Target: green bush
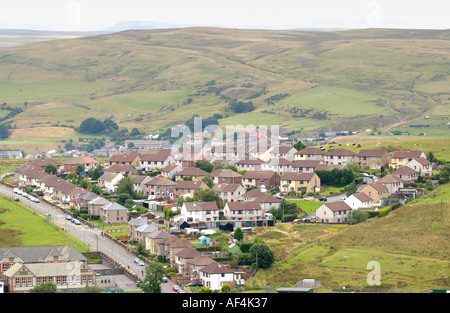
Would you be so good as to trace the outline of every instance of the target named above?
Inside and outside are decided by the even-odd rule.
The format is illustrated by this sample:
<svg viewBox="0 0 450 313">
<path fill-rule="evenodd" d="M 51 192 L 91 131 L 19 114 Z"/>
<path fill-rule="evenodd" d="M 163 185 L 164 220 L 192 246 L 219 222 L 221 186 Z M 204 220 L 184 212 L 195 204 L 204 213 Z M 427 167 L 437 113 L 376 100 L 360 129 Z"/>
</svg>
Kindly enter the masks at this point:
<svg viewBox="0 0 450 313">
<path fill-rule="evenodd" d="M 387 215 L 392 209 L 392 207 L 386 207 L 386 208 L 378 210 L 378 217 L 382 217 Z"/>
</svg>

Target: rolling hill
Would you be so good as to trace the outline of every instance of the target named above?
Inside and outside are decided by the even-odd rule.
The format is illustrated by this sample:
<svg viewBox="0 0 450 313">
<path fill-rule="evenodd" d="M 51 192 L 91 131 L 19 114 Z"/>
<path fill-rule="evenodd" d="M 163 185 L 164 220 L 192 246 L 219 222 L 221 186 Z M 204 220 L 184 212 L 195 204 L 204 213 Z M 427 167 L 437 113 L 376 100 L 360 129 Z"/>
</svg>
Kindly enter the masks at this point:
<svg viewBox="0 0 450 313">
<path fill-rule="evenodd" d="M 174 29 L 128 31 L 96 36 L 48 41 L 0 49 L 0 103 L 4 106 L 23 107 L 23 112 L 6 121 L 19 128 L 61 126 L 78 126 L 82 120 L 88 117 L 106 118 L 111 116 L 121 127 L 136 127 L 148 131 L 163 129 L 185 121 L 195 113 L 207 118 L 216 113 L 222 115 L 221 124 L 264 125 L 277 125 L 309 135 L 329 130 L 356 130 L 387 127 L 400 122 L 419 119 L 425 115 L 438 116 L 448 120 L 450 97 L 450 31 L 373 29 L 338 31 L 282 31 L 209 28 L 182 28 Z M 230 98 L 253 102 L 255 110 L 248 113 L 236 114 L 228 109 L 227 105 Z"/>
</svg>

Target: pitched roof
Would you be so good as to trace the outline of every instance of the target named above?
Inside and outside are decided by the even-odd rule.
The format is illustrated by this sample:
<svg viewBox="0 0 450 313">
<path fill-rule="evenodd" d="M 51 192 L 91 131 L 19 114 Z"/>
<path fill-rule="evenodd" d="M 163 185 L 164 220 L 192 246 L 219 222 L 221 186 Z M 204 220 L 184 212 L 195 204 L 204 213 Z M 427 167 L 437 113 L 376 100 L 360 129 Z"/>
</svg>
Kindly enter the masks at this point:
<svg viewBox="0 0 450 313">
<path fill-rule="evenodd" d="M 395 151 L 393 154 L 392 158 L 420 158 L 420 155 L 424 152 L 420 151 Z"/>
<path fill-rule="evenodd" d="M 178 164 L 172 163 L 164 167 L 161 171 L 162 172 L 170 172 L 176 168 L 180 166 L 176 165 Z"/>
<path fill-rule="evenodd" d="M 395 175 L 389 174 L 379 179 L 378 182 L 384 184 L 394 183 L 405 182 L 397 176 Z"/>
<path fill-rule="evenodd" d="M 348 210 L 352 210 L 352 209 L 348 204 L 343 201 L 338 201 L 340 202 L 334 202 L 321 204 L 323 205 L 330 209 L 331 211 L 336 212 L 334 211 Z"/>
<path fill-rule="evenodd" d="M 423 166 L 432 165 L 432 163 L 428 160 L 425 158 L 414 158 L 412 159 L 416 161 Z"/>
<path fill-rule="evenodd" d="M 289 153 L 293 148 L 295 152 L 296 150 L 293 146 L 289 145 L 278 145 L 280 146 L 275 146 L 271 152 L 270 152 L 271 154 L 275 153 L 280 154 L 284 154 Z"/>
<path fill-rule="evenodd" d="M 358 156 L 363 157 L 381 157 L 387 152 L 386 150 L 376 149 L 364 149 L 359 151 Z"/>
<path fill-rule="evenodd" d="M 388 192 L 388 189 L 382 184 L 378 182 L 374 182 L 365 186 L 369 186 L 373 188 L 378 191 L 384 192 Z M 363 189 L 365 188 L 367 187 L 363 187 Z"/>
<path fill-rule="evenodd" d="M 196 257 L 201 256 L 201 253 L 197 250 L 194 248 L 186 248 L 176 253 L 175 256 L 182 258 L 188 259 L 192 259 Z"/>
<path fill-rule="evenodd" d="M 134 172 L 135 170 L 134 168 L 127 164 L 114 164 L 110 166 L 104 171 L 107 172 L 117 173 L 124 172 Z"/>
<path fill-rule="evenodd" d="M 366 194 L 364 193 L 355 193 L 351 195 L 353 196 L 362 202 L 366 202 L 373 201 L 373 199 Z"/>
<path fill-rule="evenodd" d="M 86 261 L 88 259 L 72 246 L 68 245 L 58 245 L 56 246 L 38 246 L 16 247 L 12 247 L 0 248 L 0 261 L 5 257 L 9 255 L 13 255 L 21 259 L 25 263 L 38 263 L 46 261 L 50 255 L 55 255 L 56 250 L 57 254 L 67 261 L 74 260 Z"/>
<path fill-rule="evenodd" d="M 331 156 L 355 156 L 357 155 L 353 152 L 347 149 L 337 149 L 330 151 L 324 154 L 326 155 Z"/>
<path fill-rule="evenodd" d="M 155 239 L 162 239 L 167 238 L 171 236 L 170 234 L 161 229 L 159 229 L 147 235 L 147 237 Z"/>
<path fill-rule="evenodd" d="M 187 181 L 181 180 L 176 182 L 175 189 L 195 189 L 201 187 L 202 185 L 206 186 L 206 184 L 204 182 L 200 181 Z"/>
<path fill-rule="evenodd" d="M 325 152 L 317 148 L 311 147 L 307 147 L 295 153 L 297 155 L 305 154 L 308 155 L 324 155 L 325 153 Z"/>
<path fill-rule="evenodd" d="M 123 210 L 127 211 L 127 208 L 123 206 L 116 202 L 112 202 L 108 204 L 107 204 L 101 208 L 104 210 L 111 211 Z"/>
<path fill-rule="evenodd" d="M 243 165 L 259 165 L 265 163 L 267 163 L 266 162 L 260 159 L 242 159 L 235 163 L 238 165 L 242 164 Z"/>
<path fill-rule="evenodd" d="M 74 157 L 63 163 L 69 165 L 82 164 L 98 164 L 98 160 L 97 162 L 95 159 L 85 156 L 81 157 Z"/>
<path fill-rule="evenodd" d="M 247 171 L 243 176 L 244 179 L 270 179 L 274 176 L 279 175 L 275 172 L 271 171 Z"/>
<path fill-rule="evenodd" d="M 189 168 L 185 168 L 176 174 L 176 175 L 185 176 L 207 176 L 208 174 L 209 173 L 199 168 L 191 167 L 187 167 Z"/>
<path fill-rule="evenodd" d="M 184 205 L 188 211 L 194 211 L 219 210 L 218 206 L 217 206 L 216 202 L 184 202 L 183 206 Z"/>
<path fill-rule="evenodd" d="M 160 185 L 172 186 L 176 185 L 176 183 L 170 179 L 166 177 L 155 177 L 155 178 L 148 182 L 143 185 L 157 185 L 162 186 Z"/>
<path fill-rule="evenodd" d="M 227 205 L 229 209 L 233 211 L 236 210 L 261 210 L 260 204 L 256 201 L 251 201 L 247 202 L 227 202 L 226 207 Z"/>
<path fill-rule="evenodd" d="M 309 181 L 313 178 L 315 174 L 313 173 L 302 173 L 290 172 L 286 172 L 282 174 L 281 179 L 282 180 L 304 181 Z"/>
<path fill-rule="evenodd" d="M 227 178 L 238 177 L 242 177 L 242 175 L 230 169 L 217 169 L 210 173 L 210 176 L 213 177 L 223 177 Z"/>
<path fill-rule="evenodd" d="M 109 158 L 109 162 L 119 162 L 130 163 L 136 160 L 137 157 L 142 158 L 142 154 L 135 151 L 131 151 L 131 152 L 124 154 L 117 154 L 113 155 Z"/>
<path fill-rule="evenodd" d="M 214 184 L 213 187 L 214 191 L 219 192 L 234 192 L 242 185 L 238 184 L 234 184 L 222 183 L 220 184 Z"/>
<path fill-rule="evenodd" d="M 418 174 L 418 172 L 414 170 L 407 166 L 403 166 L 395 170 L 392 174 L 393 175 L 409 175 Z"/>
<path fill-rule="evenodd" d="M 141 161 L 148 162 L 163 162 L 171 155 L 172 151 L 171 149 L 150 149 L 152 150 L 148 150 L 141 158 Z"/>
<path fill-rule="evenodd" d="M 216 274 L 233 273 L 233 271 L 229 268 L 216 262 L 212 263 L 211 263 L 199 270 L 202 272 L 212 274 Z"/>
<path fill-rule="evenodd" d="M 169 244 L 170 248 L 195 248 L 195 245 L 192 243 L 185 239 L 180 238 L 176 238 L 178 239 Z"/>
<path fill-rule="evenodd" d="M 135 184 L 140 184 L 147 179 L 151 179 L 151 177 L 146 175 L 133 175 L 131 176 L 130 177 L 131 181 Z"/>
<path fill-rule="evenodd" d="M 116 177 L 119 175 L 120 175 L 120 173 L 112 172 L 106 172 L 101 176 L 100 176 L 98 180 L 101 181 L 111 181 Z"/>
<path fill-rule="evenodd" d="M 296 160 L 292 162 L 292 167 L 297 168 L 315 168 L 319 165 L 322 164 L 322 161 L 318 160 Z"/>
</svg>

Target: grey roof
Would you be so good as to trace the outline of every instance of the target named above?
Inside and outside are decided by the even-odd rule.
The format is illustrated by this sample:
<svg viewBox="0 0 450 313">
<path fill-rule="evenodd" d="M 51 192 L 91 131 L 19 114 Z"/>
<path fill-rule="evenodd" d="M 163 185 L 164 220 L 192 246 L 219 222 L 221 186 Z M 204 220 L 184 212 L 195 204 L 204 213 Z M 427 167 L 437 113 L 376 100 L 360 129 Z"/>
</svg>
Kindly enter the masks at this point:
<svg viewBox="0 0 450 313">
<path fill-rule="evenodd" d="M 85 275 L 91 275 L 95 272 L 86 265 L 87 264 L 81 263 L 53 262 L 51 263 L 40 263 L 26 264 L 17 263 L 4 272 L 4 275 L 8 277 L 13 277 L 24 269 L 28 272 L 31 272 L 34 276 L 38 277 L 59 276 L 66 276 L 74 273 L 74 271 L 81 270 L 83 271 Z"/>
<path fill-rule="evenodd" d="M 116 202 L 112 202 L 108 204 L 101 208 L 104 210 L 127 210 L 127 208 L 123 206 Z"/>
<path fill-rule="evenodd" d="M 135 229 L 137 230 L 134 231 L 138 232 L 149 233 L 156 231 L 154 230 L 158 230 L 158 228 L 155 224 L 151 223 L 149 224 L 143 225 Z"/>
<path fill-rule="evenodd" d="M 133 225 L 137 225 L 141 226 L 142 225 L 146 225 L 148 222 L 148 218 L 146 217 L 139 217 L 135 218 L 131 218 L 129 222 L 129 224 Z"/>
<path fill-rule="evenodd" d="M 53 260 L 53 256 L 57 255 L 68 261 L 73 260 L 85 261 L 88 259 L 72 246 L 64 245 L 59 246 L 46 246 L 24 247 L 16 247 L 0 248 L 0 261 L 7 257 L 13 257 L 15 256 L 19 258 L 25 263 L 36 263 L 45 262 L 50 256 Z"/>
<path fill-rule="evenodd" d="M 109 200 L 99 196 L 94 199 L 88 202 L 88 204 L 95 205 L 106 205 L 110 203 L 110 201 Z"/>
</svg>

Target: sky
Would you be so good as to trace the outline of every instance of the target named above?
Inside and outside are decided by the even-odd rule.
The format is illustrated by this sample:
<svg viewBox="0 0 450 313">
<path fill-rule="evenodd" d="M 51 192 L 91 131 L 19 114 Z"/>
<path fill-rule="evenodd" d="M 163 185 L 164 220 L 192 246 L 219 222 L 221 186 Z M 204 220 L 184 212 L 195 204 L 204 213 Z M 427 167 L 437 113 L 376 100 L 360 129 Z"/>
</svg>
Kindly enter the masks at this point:
<svg viewBox="0 0 450 313">
<path fill-rule="evenodd" d="M 0 0 L 0 28 L 28 28 L 50 30 L 79 31 L 94 31 L 104 30 L 122 21 L 149 21 L 187 26 L 211 26 L 245 28 L 284 29 L 303 28 L 391 28 L 428 29 L 450 29 L 450 1 L 442 0 L 313 0 L 306 1 L 302 0 L 37 0 Z"/>
</svg>

